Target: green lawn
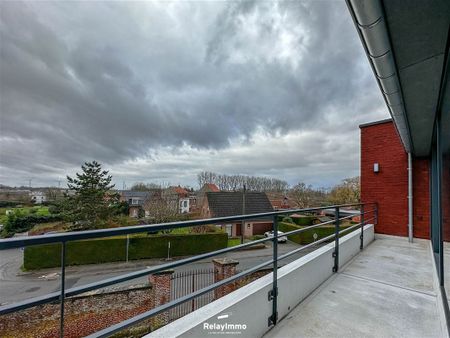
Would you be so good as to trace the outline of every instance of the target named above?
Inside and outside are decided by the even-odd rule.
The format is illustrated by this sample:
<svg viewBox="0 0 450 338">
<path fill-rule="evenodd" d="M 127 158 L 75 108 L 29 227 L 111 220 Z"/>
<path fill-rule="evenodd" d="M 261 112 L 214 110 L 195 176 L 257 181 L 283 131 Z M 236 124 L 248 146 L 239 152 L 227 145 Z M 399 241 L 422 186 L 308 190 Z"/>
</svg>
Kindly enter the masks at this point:
<svg viewBox="0 0 450 338">
<path fill-rule="evenodd" d="M 49 215 L 48 207 L 46 206 L 34 206 L 30 207 L 19 207 L 21 208 L 13 207 L 4 207 L 0 208 L 0 224 L 5 224 L 7 220 L 6 210 L 13 210 L 14 212 L 18 211 L 20 212 L 24 212 L 25 214 L 29 214 L 33 212 L 37 215 L 44 216 Z"/>
<path fill-rule="evenodd" d="M 241 244 L 241 239 L 239 238 L 228 238 L 228 247 L 233 247 Z"/>
<path fill-rule="evenodd" d="M 169 233 L 172 234 L 187 234 L 191 233 L 191 227 L 186 227 L 182 228 L 178 228 L 174 229 Z M 162 233 L 161 231 L 160 233 Z"/>
</svg>

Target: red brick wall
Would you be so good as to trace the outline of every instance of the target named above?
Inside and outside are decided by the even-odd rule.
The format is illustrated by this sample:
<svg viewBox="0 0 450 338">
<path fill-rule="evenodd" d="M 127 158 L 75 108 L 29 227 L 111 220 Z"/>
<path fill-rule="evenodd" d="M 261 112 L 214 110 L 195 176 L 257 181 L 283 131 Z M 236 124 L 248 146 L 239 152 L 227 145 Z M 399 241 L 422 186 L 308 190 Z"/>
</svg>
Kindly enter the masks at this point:
<svg viewBox="0 0 450 338">
<path fill-rule="evenodd" d="M 90 296 L 83 295 L 67 298 L 65 304 L 65 331 L 64 337 L 74 338 L 83 337 L 135 316 L 151 309 L 151 286 L 136 287 L 120 291 L 114 291 L 90 295 Z M 59 336 L 59 324 L 60 304 L 56 302 L 34 307 L 7 315 L 0 316 L 0 337 L 24 337 L 51 338 Z M 144 333 L 148 333 L 148 322 L 144 322 Z"/>
<path fill-rule="evenodd" d="M 408 203 L 407 199 L 408 191 L 408 173 L 407 169 L 408 163 L 407 155 L 392 122 L 388 121 L 383 123 L 361 126 L 361 199 L 362 203 L 373 202 L 378 202 L 378 223 L 375 228 L 376 233 L 404 236 L 408 236 Z M 414 237 L 429 238 L 430 211 L 429 206 L 430 197 L 429 192 L 429 159 L 413 159 L 413 171 L 414 231 Z M 374 163 L 379 163 L 379 172 L 374 174 L 373 167 Z"/>
<path fill-rule="evenodd" d="M 413 231 L 414 237 L 425 238 L 430 239 L 430 224 L 431 220 L 430 215 L 430 166 L 429 159 L 425 158 L 415 158 L 413 161 L 413 207 L 414 205 L 413 214 Z"/>
</svg>

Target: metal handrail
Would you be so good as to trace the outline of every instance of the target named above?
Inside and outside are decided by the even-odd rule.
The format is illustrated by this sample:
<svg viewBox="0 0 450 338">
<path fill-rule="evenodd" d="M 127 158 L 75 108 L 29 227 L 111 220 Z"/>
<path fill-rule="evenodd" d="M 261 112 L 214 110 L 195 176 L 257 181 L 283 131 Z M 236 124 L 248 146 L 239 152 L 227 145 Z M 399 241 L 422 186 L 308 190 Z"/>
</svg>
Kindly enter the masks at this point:
<svg viewBox="0 0 450 338">
<path fill-rule="evenodd" d="M 33 245 L 57 243 L 98 238 L 102 238 L 109 237 L 155 231 L 159 231 L 187 227 L 213 224 L 236 221 L 251 220 L 273 216 L 283 215 L 291 213 L 298 213 L 324 210 L 338 207 L 340 208 L 344 207 L 359 206 L 364 205 L 361 203 L 354 204 L 334 205 L 333 206 L 309 208 L 297 209 L 289 209 L 278 211 L 263 213 L 231 216 L 205 219 L 173 222 L 148 225 L 140 225 L 109 229 L 89 230 L 45 235 L 41 235 L 25 238 L 20 238 L 0 239 L 0 250 L 11 248 L 15 248 Z"/>
<path fill-rule="evenodd" d="M 377 219 L 377 203 L 358 203 L 303 209 L 289 209 L 266 213 L 233 216 L 199 220 L 176 222 L 161 224 L 125 227 L 121 228 L 85 231 L 20 238 L 4 239 L 0 240 L 0 250 L 44 244 L 61 243 L 61 292 L 55 292 L 12 304 L 0 306 L 0 315 L 11 313 L 38 305 L 60 300 L 61 309 L 60 320 L 60 336 L 63 337 L 64 325 L 64 299 L 68 297 L 166 270 L 204 259 L 269 241 L 273 242 L 273 255 L 272 259 L 205 288 L 114 325 L 91 335 L 93 337 L 102 337 L 107 336 L 145 319 L 192 299 L 254 272 L 268 265 L 273 264 L 273 289 L 271 298 L 273 302 L 273 314 L 269 319 L 270 325 L 275 325 L 277 321 L 277 262 L 308 248 L 334 238 L 336 243 L 334 256 L 335 260 L 334 271 L 337 271 L 339 242 L 339 235 L 361 226 L 361 250 L 363 246 L 363 227 L 369 220 L 364 221 L 364 214 L 375 211 L 375 216 L 371 219 Z M 264 218 L 273 217 L 273 224 L 274 236 L 199 255 L 125 274 L 65 290 L 65 263 L 66 243 L 72 241 L 106 237 L 194 226 Z M 335 219 L 284 233 L 280 236 L 290 236 L 329 224 L 335 224 L 335 233 L 312 243 L 279 256 L 277 247 L 278 241 L 278 216 L 295 213 L 317 211 L 334 208 L 336 212 Z M 339 225 L 340 221 L 355 217 L 361 214 L 362 222 L 342 230 Z M 339 208 L 357 206 L 361 207 L 361 211 L 357 214 L 343 217 L 339 217 Z M 366 204 L 375 204 L 375 209 L 363 212 Z"/>
</svg>

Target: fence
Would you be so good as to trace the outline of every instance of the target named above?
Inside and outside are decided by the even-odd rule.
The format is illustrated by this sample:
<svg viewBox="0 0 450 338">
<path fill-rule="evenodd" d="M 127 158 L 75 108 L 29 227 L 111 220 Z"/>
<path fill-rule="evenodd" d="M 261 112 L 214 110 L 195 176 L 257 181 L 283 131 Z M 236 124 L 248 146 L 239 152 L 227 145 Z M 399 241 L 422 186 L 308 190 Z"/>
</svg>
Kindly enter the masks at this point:
<svg viewBox="0 0 450 338">
<path fill-rule="evenodd" d="M 333 272 L 337 272 L 339 267 L 339 238 L 341 234 L 354 230 L 360 230 L 360 249 L 364 249 L 364 225 L 372 221 L 377 222 L 377 205 L 374 203 L 358 204 L 352 204 L 303 209 L 294 209 L 255 214 L 241 215 L 170 223 L 76 232 L 0 240 L 0 250 L 44 244 L 61 243 L 61 289 L 48 294 L 12 304 L 0 305 L 0 315 L 12 313 L 38 305 L 58 301 L 60 305 L 60 337 L 64 337 L 64 303 L 66 298 L 89 291 L 157 273 L 233 251 L 240 250 L 261 243 L 272 242 L 272 258 L 244 271 L 228 277 L 167 303 L 160 303 L 152 309 L 92 334 L 90 337 L 107 337 L 155 316 L 162 314 L 179 305 L 218 289 L 224 288 L 228 285 L 267 266 L 273 266 L 272 283 L 272 288 L 266 300 L 272 303 L 272 313 L 266 322 L 268 326 L 276 325 L 278 320 L 277 310 L 278 288 L 278 262 L 321 243 L 334 239 L 335 244 L 333 253 L 334 261 Z M 209 252 L 132 272 L 104 279 L 100 281 L 66 289 L 65 269 L 66 265 L 66 244 L 74 241 L 141 233 L 212 224 L 220 224 L 257 219 L 264 219 L 268 217 L 273 217 L 273 229 L 275 236 L 261 239 L 231 247 Z M 299 229 L 287 232 L 282 236 L 288 236 L 331 224 L 335 225 L 335 233 L 309 244 L 280 255 L 278 251 L 278 216 L 296 213 L 315 212 L 331 208 L 335 209 L 334 219 L 303 229 Z M 360 207 L 361 222 L 342 230 L 340 222 L 355 216 L 353 215 L 341 217 L 340 210 L 347 207 Z M 369 211 L 365 208 L 370 204 Z"/>
<path fill-rule="evenodd" d="M 204 269 L 199 269 L 188 271 L 183 271 L 173 274 L 171 278 L 171 300 L 175 300 L 206 287 L 215 283 L 214 274 L 214 268 L 206 268 Z M 214 300 L 214 291 L 211 291 L 196 298 L 190 300 L 175 307 L 170 310 L 169 315 L 170 320 L 175 320 L 203 306 L 208 304 Z"/>
<path fill-rule="evenodd" d="M 214 268 L 207 268 L 203 269 L 198 269 L 187 271 L 183 271 L 172 274 L 170 286 L 170 300 L 175 300 L 214 284 L 220 280 L 219 271 Z M 243 277 L 235 282 L 231 290 L 224 290 L 223 295 L 213 290 L 181 304 L 173 308 L 169 312 L 169 321 L 172 321 L 182 317 L 208 304 L 218 298 L 237 288 L 239 288 L 271 272 L 273 268 L 270 267 L 261 269 Z M 227 277 L 230 277 L 238 273 L 242 273 L 244 271 L 235 269 L 235 265 L 228 271 Z M 220 271 L 224 271 L 223 267 Z"/>
</svg>

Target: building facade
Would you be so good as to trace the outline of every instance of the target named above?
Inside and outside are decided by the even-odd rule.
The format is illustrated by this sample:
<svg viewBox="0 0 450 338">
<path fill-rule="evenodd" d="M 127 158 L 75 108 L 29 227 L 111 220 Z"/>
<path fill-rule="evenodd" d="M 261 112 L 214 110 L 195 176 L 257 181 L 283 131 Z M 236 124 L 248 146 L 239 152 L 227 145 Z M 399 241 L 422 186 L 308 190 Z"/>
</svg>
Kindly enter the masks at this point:
<svg viewBox="0 0 450 338">
<path fill-rule="evenodd" d="M 391 119 L 360 125 L 361 137 L 361 199 L 362 203 L 378 202 L 378 223 L 375 230 L 379 233 L 403 236 L 408 236 L 408 156 Z M 429 239 L 430 235 L 430 164 L 427 158 L 416 157 L 412 159 L 413 193 L 411 197 L 413 201 L 413 237 Z"/>
</svg>

